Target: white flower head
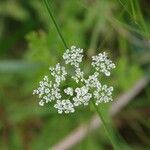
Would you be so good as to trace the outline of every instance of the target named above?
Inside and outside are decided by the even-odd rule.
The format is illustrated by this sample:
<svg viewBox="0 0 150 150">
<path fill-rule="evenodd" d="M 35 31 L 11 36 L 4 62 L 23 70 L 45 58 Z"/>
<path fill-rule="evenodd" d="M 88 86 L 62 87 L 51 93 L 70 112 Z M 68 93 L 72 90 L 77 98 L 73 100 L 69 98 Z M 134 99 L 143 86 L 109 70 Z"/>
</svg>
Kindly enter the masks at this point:
<svg viewBox="0 0 150 150">
<path fill-rule="evenodd" d="M 44 104 L 55 100 L 57 99 L 61 99 L 60 89 L 58 88 L 57 84 L 52 84 L 51 80 L 50 82 L 47 76 L 46 76 L 42 79 L 44 80 L 39 82 L 40 85 L 37 89 L 33 91 L 33 94 L 35 94 L 39 95 L 40 102 L 39 103 L 40 106 L 44 106 Z"/>
<path fill-rule="evenodd" d="M 73 78 L 77 84 L 78 83 L 81 81 L 82 83 L 84 80 L 84 74 L 83 70 L 82 72 L 80 68 L 76 68 L 75 70 L 75 74 L 76 75 L 72 76 L 72 80 Z"/>
<path fill-rule="evenodd" d="M 64 59 L 66 64 L 69 64 L 76 67 L 79 67 L 79 65 L 82 61 L 82 56 L 83 58 L 82 52 L 83 54 L 83 49 L 77 48 L 75 46 L 71 46 L 71 48 L 66 50 L 66 51 L 63 55 L 63 59 Z"/>
<path fill-rule="evenodd" d="M 69 101 L 71 100 L 66 99 L 68 100 L 61 100 L 63 101 L 57 100 L 57 103 L 53 106 L 58 109 L 58 113 L 62 114 L 63 112 L 66 113 L 73 113 L 75 111 L 74 108 L 73 104 Z"/>
<path fill-rule="evenodd" d="M 92 94 L 87 91 L 89 90 L 88 87 L 84 86 L 80 88 L 76 88 L 75 91 L 76 93 L 76 97 L 73 98 L 74 104 L 76 106 L 78 106 L 82 104 L 84 105 L 88 105 L 90 100 L 92 96 Z"/>
<path fill-rule="evenodd" d="M 65 89 L 64 88 L 64 92 L 68 95 L 73 96 L 73 88 L 69 87 Z"/>
<path fill-rule="evenodd" d="M 48 76 L 44 76 L 43 80 L 39 82 L 39 86 L 35 91 L 34 89 L 33 94 L 39 95 L 38 96 L 40 100 L 39 103 L 40 107 L 45 105 L 45 103 L 52 102 L 54 103 L 54 108 L 56 108 L 59 114 L 66 113 L 66 114 L 75 112 L 75 108 L 81 105 L 87 106 L 92 99 L 94 101 L 96 105 L 98 105 L 103 102 L 105 103 L 111 101 L 112 101 L 112 96 L 113 88 L 112 86 L 102 85 L 100 81 L 99 82 L 100 74 L 100 73 L 104 73 L 104 75 L 109 76 L 112 69 L 115 68 L 115 64 L 109 59 L 107 57 L 105 52 L 104 52 L 92 57 L 92 62 L 91 66 L 95 68 L 95 72 L 93 74 L 89 75 L 85 78 L 85 74 L 81 68 L 80 67 L 80 63 L 82 62 L 83 54 L 83 49 L 77 48 L 75 46 L 71 46 L 71 48 L 66 50 L 66 51 L 63 55 L 63 59 L 65 60 L 65 64 L 67 65 L 69 64 L 73 67 L 74 71 L 74 75 L 69 75 L 69 74 L 66 70 L 65 66 L 60 65 L 60 63 L 56 64 L 55 68 L 54 66 L 49 68 L 51 76 L 55 80 L 51 81 Z M 76 87 L 66 86 L 70 81 L 71 79 L 75 81 L 76 83 L 75 82 Z M 65 89 L 62 82 L 66 82 L 65 85 Z"/>
<path fill-rule="evenodd" d="M 110 70 L 115 68 L 115 64 L 113 63 L 112 62 L 112 61 L 108 59 L 106 53 L 105 52 L 101 53 L 97 54 L 99 55 L 93 56 L 92 57 L 93 62 L 92 60 L 92 66 L 98 71 L 103 73 L 107 76 L 110 76 Z"/>
<path fill-rule="evenodd" d="M 92 76 L 91 74 L 87 80 L 85 80 L 85 82 L 86 86 L 90 88 L 95 88 L 100 89 L 101 88 L 101 84 L 98 79 L 99 73 L 95 72 Z"/>
<path fill-rule="evenodd" d="M 107 87 L 107 85 L 104 85 L 100 88 L 102 89 L 95 90 L 93 94 L 96 101 L 96 105 L 97 105 L 102 102 L 106 103 L 107 102 L 112 101 L 112 97 L 113 87 L 111 86 L 112 87 Z"/>
<path fill-rule="evenodd" d="M 49 69 L 51 73 L 51 75 L 55 77 L 55 82 L 59 85 L 62 80 L 63 82 L 66 78 L 64 77 L 68 74 L 67 73 L 65 69 L 65 67 L 61 66 L 60 66 L 59 62 L 56 66 L 57 67 L 50 67 Z"/>
</svg>

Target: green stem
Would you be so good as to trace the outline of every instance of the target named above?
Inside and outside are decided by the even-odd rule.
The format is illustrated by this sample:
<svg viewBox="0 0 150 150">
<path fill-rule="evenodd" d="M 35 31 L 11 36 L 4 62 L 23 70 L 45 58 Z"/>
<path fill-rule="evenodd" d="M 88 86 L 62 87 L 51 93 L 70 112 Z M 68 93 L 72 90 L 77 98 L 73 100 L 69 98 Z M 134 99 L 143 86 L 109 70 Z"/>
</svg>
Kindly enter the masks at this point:
<svg viewBox="0 0 150 150">
<path fill-rule="evenodd" d="M 98 114 L 100 119 L 101 119 L 102 124 L 109 139 L 114 149 L 114 150 L 118 150 L 118 148 L 117 143 L 113 140 L 112 133 L 111 135 L 108 125 L 107 127 L 107 123 L 106 123 L 104 118 L 103 117 L 103 116 L 99 110 L 98 106 L 96 105 L 94 101 L 92 101 L 92 103 L 95 109 Z"/>
<path fill-rule="evenodd" d="M 68 47 L 65 41 L 61 32 L 57 23 L 51 10 L 49 0 L 44 0 L 44 2 L 51 18 L 53 22 L 60 37 L 66 49 L 68 48 Z M 98 114 L 103 124 L 107 134 L 115 150 L 117 150 L 117 148 L 115 147 L 117 147 L 110 133 L 105 121 L 98 108 L 93 101 L 92 101 L 96 111 L 97 111 Z"/>
<path fill-rule="evenodd" d="M 68 47 L 61 32 L 59 27 L 53 14 L 51 10 L 50 4 L 49 0 L 44 0 L 44 2 L 48 11 L 51 18 L 53 22 L 60 37 L 66 49 L 68 49 Z"/>
<path fill-rule="evenodd" d="M 136 13 L 135 13 L 134 0 L 130 0 L 132 12 L 133 18 L 135 23 L 137 24 Z"/>
</svg>

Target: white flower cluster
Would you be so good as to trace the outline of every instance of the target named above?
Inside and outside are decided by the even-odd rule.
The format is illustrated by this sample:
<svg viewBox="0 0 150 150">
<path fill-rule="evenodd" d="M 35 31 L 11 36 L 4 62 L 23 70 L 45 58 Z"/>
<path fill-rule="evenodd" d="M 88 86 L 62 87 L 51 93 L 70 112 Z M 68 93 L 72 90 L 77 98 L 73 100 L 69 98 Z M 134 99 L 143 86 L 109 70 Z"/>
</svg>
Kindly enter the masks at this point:
<svg viewBox="0 0 150 150">
<path fill-rule="evenodd" d="M 60 84 L 60 82 L 65 80 L 65 75 L 66 77 L 67 73 L 65 69 L 65 67 L 61 66 L 60 66 L 59 62 L 54 69 L 54 67 L 50 67 L 49 70 L 51 71 L 51 75 L 55 77 L 55 81 L 59 86 Z"/>
<path fill-rule="evenodd" d="M 66 99 L 68 100 L 64 100 L 60 101 L 62 100 L 57 100 L 57 103 L 53 106 L 58 109 L 58 113 L 62 114 L 63 112 L 68 113 L 73 113 L 75 110 L 73 104 L 69 101 L 71 100 Z"/>
<path fill-rule="evenodd" d="M 76 67 L 79 67 L 79 63 L 82 62 L 82 56 L 83 58 L 82 52 L 83 54 L 83 49 L 77 48 L 75 46 L 71 46 L 71 49 L 67 49 L 65 53 L 63 55 L 63 59 L 64 59 L 66 64 L 69 64 Z"/>
<path fill-rule="evenodd" d="M 96 72 L 92 75 L 91 74 L 87 80 L 85 80 L 85 83 L 87 87 L 100 89 L 101 88 L 101 84 L 98 79 L 99 74 L 100 73 Z"/>
<path fill-rule="evenodd" d="M 56 108 L 60 114 L 65 113 L 71 113 L 75 112 L 75 108 L 81 105 L 85 106 L 89 104 L 90 100 L 93 100 L 95 103 L 97 105 L 103 102 L 105 103 L 111 101 L 112 101 L 112 97 L 113 87 L 109 87 L 106 85 L 102 85 L 99 80 L 100 72 L 104 73 L 107 76 L 111 75 L 110 74 L 111 69 L 115 68 L 115 64 L 110 60 L 107 57 L 105 52 L 104 52 L 92 57 L 92 64 L 91 64 L 96 70 L 93 74 L 88 76 L 88 78 L 84 78 L 84 73 L 80 67 L 80 63 L 82 62 L 83 54 L 83 49 L 77 48 L 75 46 L 71 46 L 71 48 L 66 50 L 66 51 L 63 55 L 63 60 L 64 58 L 66 64 L 69 64 L 74 67 L 74 75 L 69 75 L 66 70 L 66 68 L 58 63 L 55 67 L 51 67 L 49 68 L 51 76 L 55 79 L 52 81 L 49 80 L 48 76 L 45 76 L 43 80 L 39 82 L 39 86 L 35 91 L 34 89 L 33 94 L 37 94 L 38 95 L 40 100 L 39 104 L 40 106 L 44 106 L 44 104 L 50 102 L 54 102 L 54 108 Z M 63 84 L 61 85 L 62 82 L 66 80 L 66 78 L 70 80 L 72 79 L 76 82 L 77 86 L 77 87 L 73 88 L 68 86 L 64 88 Z"/>
<path fill-rule="evenodd" d="M 96 56 L 92 56 L 92 61 L 93 59 L 92 66 L 95 67 L 96 70 L 101 72 L 105 74 L 106 76 L 110 76 L 110 70 L 115 68 L 115 65 L 116 64 L 112 63 L 112 61 L 108 59 L 106 54 L 104 51 L 103 53 L 100 53 Z"/>
<path fill-rule="evenodd" d="M 82 71 L 81 70 L 78 66 L 76 69 L 75 67 L 75 74 L 76 75 L 72 76 L 72 80 L 73 78 L 76 82 L 77 83 L 81 82 L 79 81 L 83 82 L 84 80 L 84 72 Z"/>
<path fill-rule="evenodd" d="M 111 101 L 112 101 L 112 95 L 113 87 L 107 87 L 107 85 L 103 85 L 102 87 L 97 90 L 96 89 L 93 93 L 94 97 L 96 100 L 96 105 L 97 105 L 102 102 L 106 102 L 104 103 Z"/>
<path fill-rule="evenodd" d="M 68 95 L 73 96 L 73 88 L 69 87 L 65 89 L 64 88 L 64 92 Z"/>
<path fill-rule="evenodd" d="M 73 97 L 74 105 L 77 106 L 82 105 L 80 104 L 88 105 L 90 98 L 91 100 L 92 94 L 87 91 L 89 91 L 88 87 L 84 86 L 80 88 L 76 88 L 75 90 L 76 94 L 76 97 Z"/>
<path fill-rule="evenodd" d="M 49 81 L 48 76 L 45 76 L 42 82 L 41 80 L 39 83 L 40 85 L 35 91 L 34 89 L 33 94 L 35 94 L 39 95 L 40 102 L 39 103 L 40 106 L 44 106 L 44 103 L 47 103 L 57 99 L 61 99 L 60 89 L 58 88 L 57 84 L 53 84 L 51 83 L 53 82 Z"/>
</svg>

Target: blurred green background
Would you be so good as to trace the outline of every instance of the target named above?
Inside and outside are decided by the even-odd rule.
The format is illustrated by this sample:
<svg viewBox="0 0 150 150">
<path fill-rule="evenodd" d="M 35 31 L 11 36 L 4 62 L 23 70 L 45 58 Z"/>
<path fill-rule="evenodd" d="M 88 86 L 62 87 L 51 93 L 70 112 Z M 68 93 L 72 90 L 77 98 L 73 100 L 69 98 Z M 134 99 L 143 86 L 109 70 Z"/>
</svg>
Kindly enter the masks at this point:
<svg viewBox="0 0 150 150">
<path fill-rule="evenodd" d="M 38 86 L 38 83 L 48 71 L 48 67 L 53 65 L 62 60 L 62 55 L 65 50 L 63 44 L 58 35 L 54 25 L 49 16 L 45 6 L 42 0 L 1 0 L 0 3 L 0 150 L 46 150 L 51 149 L 51 146 L 55 144 L 65 137 L 74 129 L 83 123 L 87 123 L 90 119 L 94 112 L 93 108 L 83 108 L 74 114 L 68 115 L 59 115 L 50 105 L 42 108 L 38 106 L 38 98 L 32 95 L 32 91 Z M 114 98 L 132 88 L 135 83 L 144 76 L 149 76 L 150 52 L 150 0 L 57 0 L 52 0 L 51 5 L 54 14 L 66 41 L 69 46 L 75 45 L 84 49 L 87 64 L 91 56 L 97 54 L 102 51 L 106 51 L 116 64 L 117 68 L 112 72 L 112 77 L 108 79 L 104 79 L 107 84 L 113 85 L 115 89 L 114 94 Z M 141 93 L 118 114 L 110 122 L 124 140 L 122 143 L 123 150 L 128 144 L 132 149 L 139 150 L 146 150 L 150 149 L 150 108 L 150 87 L 148 84 Z M 112 148 L 106 136 L 103 127 L 88 135 L 84 140 L 72 148 L 74 150 L 110 150 Z"/>
</svg>

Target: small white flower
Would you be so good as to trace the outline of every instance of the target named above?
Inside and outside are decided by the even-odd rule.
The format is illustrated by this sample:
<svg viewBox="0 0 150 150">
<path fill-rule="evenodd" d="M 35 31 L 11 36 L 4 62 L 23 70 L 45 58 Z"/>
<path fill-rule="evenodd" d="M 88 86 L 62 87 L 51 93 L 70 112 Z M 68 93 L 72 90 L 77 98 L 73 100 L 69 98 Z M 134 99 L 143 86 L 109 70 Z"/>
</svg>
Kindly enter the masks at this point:
<svg viewBox="0 0 150 150">
<path fill-rule="evenodd" d="M 39 103 L 40 106 L 44 106 L 44 101 L 42 99 Z"/>
<path fill-rule="evenodd" d="M 92 61 L 93 59 L 92 65 L 96 70 L 101 72 L 105 74 L 106 76 L 110 76 L 110 70 L 115 68 L 115 64 L 113 63 L 112 62 L 112 61 L 108 59 L 105 52 L 101 53 L 97 54 L 99 55 L 93 56 L 92 57 Z"/>
<path fill-rule="evenodd" d="M 73 89 L 71 87 L 67 87 L 69 88 L 64 89 L 64 92 L 68 95 L 73 96 Z"/>
<path fill-rule="evenodd" d="M 67 49 L 65 53 L 63 55 L 63 59 L 64 59 L 66 64 L 69 64 L 76 67 L 79 67 L 79 63 L 82 62 L 82 56 L 83 58 L 82 52 L 83 54 L 83 49 L 77 48 L 75 46 L 71 46 L 71 49 Z"/>
<path fill-rule="evenodd" d="M 89 76 L 90 77 L 86 80 L 85 81 L 86 86 L 90 88 L 95 88 L 100 89 L 101 88 L 101 84 L 98 79 L 98 77 L 99 73 L 95 72 L 93 75 Z"/>
<path fill-rule="evenodd" d="M 49 69 L 51 73 L 51 75 L 55 77 L 55 81 L 59 86 L 60 84 L 60 82 L 65 80 L 66 78 L 64 77 L 68 74 L 67 73 L 65 69 L 65 67 L 61 66 L 60 66 L 59 62 L 54 69 L 54 67 L 50 67 Z"/>
<path fill-rule="evenodd" d="M 75 83 L 79 83 L 79 81 L 83 82 L 84 80 L 84 74 L 83 70 L 82 72 L 80 68 L 76 68 L 75 71 L 75 75 L 71 77 L 77 82 Z"/>
<path fill-rule="evenodd" d="M 113 87 L 107 87 L 107 85 L 104 85 L 100 88 L 102 89 L 95 90 L 93 94 L 94 95 L 94 99 L 96 99 L 96 105 L 97 105 L 102 102 L 106 102 L 104 103 L 111 101 L 112 101 L 112 95 Z"/>
<path fill-rule="evenodd" d="M 82 86 L 84 87 L 78 88 L 75 89 L 76 95 L 77 96 L 73 98 L 74 104 L 76 106 L 78 106 L 82 104 L 84 105 L 88 105 L 90 100 L 92 96 L 92 94 L 90 93 L 88 93 L 88 88 L 86 86 Z"/>
<path fill-rule="evenodd" d="M 40 85 L 37 89 L 33 91 L 33 94 L 35 94 L 39 95 L 39 99 L 41 100 L 39 103 L 40 106 L 43 106 L 45 101 L 47 103 L 52 101 L 53 100 L 60 99 L 61 97 L 60 90 L 58 86 L 56 85 L 58 84 L 52 84 L 51 80 L 50 82 L 47 76 L 46 75 L 43 79 L 43 81 L 40 81 L 39 84 Z"/>
<path fill-rule="evenodd" d="M 74 108 L 73 104 L 69 101 L 71 100 L 66 99 L 68 100 L 61 100 L 63 101 L 57 100 L 57 102 L 54 106 L 57 110 L 58 108 L 58 113 L 62 114 L 63 112 L 66 113 L 73 113 L 75 111 Z"/>
</svg>

